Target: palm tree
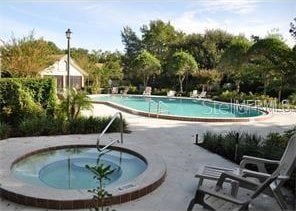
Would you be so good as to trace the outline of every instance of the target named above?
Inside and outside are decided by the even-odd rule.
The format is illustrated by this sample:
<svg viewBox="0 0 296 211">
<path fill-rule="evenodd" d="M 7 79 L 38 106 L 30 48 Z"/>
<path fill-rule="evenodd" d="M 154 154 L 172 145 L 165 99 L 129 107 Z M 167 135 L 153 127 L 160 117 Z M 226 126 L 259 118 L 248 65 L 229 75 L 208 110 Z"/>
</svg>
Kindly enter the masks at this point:
<svg viewBox="0 0 296 211">
<path fill-rule="evenodd" d="M 93 108 L 90 98 L 85 94 L 87 93 L 80 91 L 75 90 L 77 89 L 71 89 L 69 93 L 69 96 L 62 102 L 61 107 L 62 111 L 68 114 L 68 119 L 77 119 L 81 111 L 81 110 L 86 109 L 84 110 L 89 110 Z"/>
</svg>

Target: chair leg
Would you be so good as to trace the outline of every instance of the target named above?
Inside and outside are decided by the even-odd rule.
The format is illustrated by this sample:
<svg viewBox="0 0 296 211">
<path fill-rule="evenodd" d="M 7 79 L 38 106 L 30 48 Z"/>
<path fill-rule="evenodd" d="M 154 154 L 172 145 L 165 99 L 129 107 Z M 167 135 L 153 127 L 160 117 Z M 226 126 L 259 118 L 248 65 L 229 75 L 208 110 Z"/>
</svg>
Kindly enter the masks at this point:
<svg viewBox="0 0 296 211">
<path fill-rule="evenodd" d="M 197 189 L 195 196 L 190 202 L 187 208 L 187 211 L 192 211 L 193 208 L 195 204 L 199 204 L 203 206 L 206 209 L 210 210 L 214 210 L 214 209 L 204 202 L 204 200 L 205 194 L 198 191 L 200 190 Z"/>
<path fill-rule="evenodd" d="M 192 211 L 193 208 L 195 204 L 195 199 L 193 198 L 190 202 L 187 208 L 187 211 Z"/>
<path fill-rule="evenodd" d="M 280 190 L 278 189 L 274 190 L 272 190 L 273 194 L 281 209 L 282 211 L 283 209 L 283 211 L 288 209 L 287 205 L 286 204 L 284 201 L 284 199 L 282 194 Z"/>
</svg>

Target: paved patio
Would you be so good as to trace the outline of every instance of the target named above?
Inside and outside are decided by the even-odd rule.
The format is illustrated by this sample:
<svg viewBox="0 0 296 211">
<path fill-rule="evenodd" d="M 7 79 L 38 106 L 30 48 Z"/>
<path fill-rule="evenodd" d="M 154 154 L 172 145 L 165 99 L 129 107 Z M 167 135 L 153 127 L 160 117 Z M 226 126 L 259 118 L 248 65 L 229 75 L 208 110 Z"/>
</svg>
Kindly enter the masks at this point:
<svg viewBox="0 0 296 211">
<path fill-rule="evenodd" d="M 168 120 L 155 119 L 136 116 L 131 114 L 123 113 L 123 117 L 127 120 L 129 129 L 132 132 L 124 135 L 124 142 L 131 144 L 135 144 L 147 150 L 155 152 L 163 158 L 167 166 L 167 176 L 164 183 L 157 189 L 151 193 L 139 199 L 124 204 L 111 206 L 118 211 L 137 210 L 181 211 L 186 209 L 190 200 L 194 195 L 196 187 L 198 181 L 194 177 L 195 172 L 202 166 L 207 164 L 228 167 L 233 167 L 236 165 L 231 162 L 226 160 L 221 157 L 195 145 L 195 134 L 202 134 L 206 131 L 221 132 L 232 130 L 245 131 L 257 133 L 263 135 L 273 131 L 283 131 L 292 127 L 296 124 L 296 113 L 277 113 L 270 119 L 259 122 L 237 123 L 215 123 L 187 122 Z M 279 210 L 278 206 L 273 198 L 262 195 L 253 202 L 250 210 Z M 13 138 L 0 141 L 0 150 L 3 151 L 2 146 L 8 142 L 13 142 L 14 147 L 24 147 L 20 144 L 25 140 L 27 147 L 34 144 L 34 141 L 47 141 L 47 145 L 51 145 L 51 140 L 56 137 L 47 138 L 39 137 L 37 138 Z M 0 210 L 22 210 L 26 211 L 33 210 L 46 210 L 38 208 L 28 207 L 10 202 L 1 198 L 0 205 Z M 118 110 L 102 105 L 94 105 L 93 112 L 86 112 L 86 114 L 95 115 L 113 115 Z M 62 139 L 64 143 L 69 143 L 75 140 L 91 140 L 95 143 L 96 135 L 90 135 L 60 136 L 56 138 Z M 196 205 L 194 210 L 204 210 L 200 206 Z M 107 136 L 118 136 L 118 134 L 110 134 Z M 207 185 L 214 185 L 210 181 Z"/>
</svg>

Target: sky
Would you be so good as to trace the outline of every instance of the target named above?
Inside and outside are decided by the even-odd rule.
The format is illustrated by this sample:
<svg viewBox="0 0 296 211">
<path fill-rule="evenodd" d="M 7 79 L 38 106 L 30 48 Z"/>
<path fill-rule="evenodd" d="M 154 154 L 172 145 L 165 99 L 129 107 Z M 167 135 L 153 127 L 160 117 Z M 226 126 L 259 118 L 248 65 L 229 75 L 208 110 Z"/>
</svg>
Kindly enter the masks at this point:
<svg viewBox="0 0 296 211">
<path fill-rule="evenodd" d="M 66 49 L 67 45 L 67 41 L 65 36 L 65 32 L 69 27 L 73 33 L 71 37 L 71 47 L 81 48 L 85 48 L 91 51 L 99 49 L 113 51 L 117 50 L 124 51 L 124 47 L 121 41 L 121 32 L 125 26 L 130 26 L 140 37 L 141 34 L 139 30 L 141 26 L 148 25 L 150 21 L 160 19 L 166 22 L 170 21 L 175 28 L 188 34 L 193 33 L 203 33 L 208 29 L 221 29 L 236 35 L 243 34 L 248 38 L 252 35 L 257 35 L 263 38 L 269 32 L 275 29 L 279 31 L 283 36 L 286 43 L 291 47 L 295 45 L 295 42 L 289 33 L 290 24 L 296 16 L 296 0 L 193 0 L 149 0 L 108 0 L 87 0 L 89 1 L 77 0 L 38 0 L 25 1 L 17 0 L 2 0 L 0 6 L 0 40 L 7 42 L 10 40 L 12 35 L 17 38 L 21 38 L 28 35 L 33 29 L 35 38 L 43 37 L 46 40 L 53 41 L 60 49 Z"/>
</svg>

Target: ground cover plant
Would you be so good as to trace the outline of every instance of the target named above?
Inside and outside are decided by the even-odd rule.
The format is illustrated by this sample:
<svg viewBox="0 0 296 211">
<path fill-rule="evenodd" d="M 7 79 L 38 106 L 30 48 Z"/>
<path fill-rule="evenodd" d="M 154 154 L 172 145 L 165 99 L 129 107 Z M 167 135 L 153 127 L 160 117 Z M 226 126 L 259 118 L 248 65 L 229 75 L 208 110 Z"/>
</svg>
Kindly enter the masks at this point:
<svg viewBox="0 0 296 211">
<path fill-rule="evenodd" d="M 264 138 L 255 134 L 239 133 L 235 131 L 231 131 L 221 134 L 209 132 L 204 133 L 204 141 L 199 145 L 210 151 L 218 154 L 234 162 L 239 164 L 242 159 L 242 155 L 246 155 L 258 157 L 275 160 L 279 160 L 281 158 L 284 151 L 287 145 L 289 138 L 296 132 L 296 128 L 282 133 L 270 133 Z M 290 179 L 285 185 L 292 190 L 295 195 L 296 185 L 296 169 L 295 168 Z M 267 170 L 273 171 L 275 166 L 268 166 Z"/>
</svg>

